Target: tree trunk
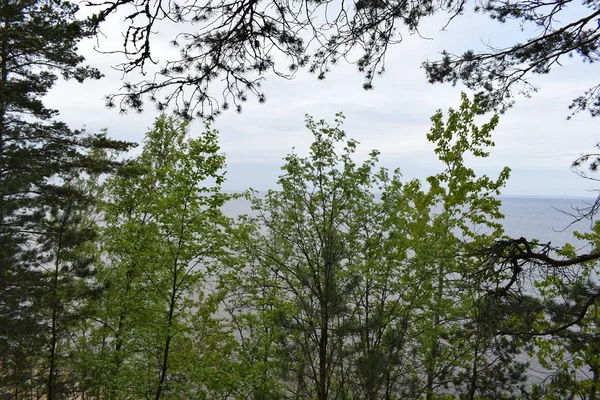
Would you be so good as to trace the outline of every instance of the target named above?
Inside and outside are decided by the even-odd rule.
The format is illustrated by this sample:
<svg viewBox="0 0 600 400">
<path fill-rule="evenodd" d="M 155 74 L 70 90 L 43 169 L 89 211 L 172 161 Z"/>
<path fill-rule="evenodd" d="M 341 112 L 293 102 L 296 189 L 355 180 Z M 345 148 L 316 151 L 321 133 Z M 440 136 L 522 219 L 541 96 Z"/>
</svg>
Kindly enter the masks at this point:
<svg viewBox="0 0 600 400">
<path fill-rule="evenodd" d="M 63 240 L 64 228 L 70 217 L 70 208 L 65 212 L 60 221 L 60 225 L 58 235 L 56 239 L 54 270 L 52 282 L 52 290 L 51 305 L 52 309 L 51 328 L 50 359 L 50 364 L 48 376 L 48 395 L 47 400 L 53 400 L 57 397 L 56 392 L 56 365 L 58 341 L 58 311 L 60 299 L 59 300 L 58 292 L 60 269 L 64 243 Z"/>
<path fill-rule="evenodd" d="M 5 18 L 0 29 L 0 42 L 0 94 L 0 168 L 3 169 L 4 159 L 4 148 L 6 121 L 6 107 L 7 99 L 6 99 L 8 79 L 8 68 L 7 64 L 8 52 L 8 41 L 7 32 L 9 24 L 7 13 L 8 0 L 2 0 L 2 11 Z M 4 192 L 0 187 L 0 227 L 4 226 Z"/>
<path fill-rule="evenodd" d="M 170 333 L 168 333 L 166 338 L 163 359 L 161 366 L 160 375 L 158 385 L 155 396 L 155 400 L 160 400 L 164 386 L 165 381 L 168 368 L 168 357 L 171 339 Z M 170 330 L 170 322 L 168 328 Z"/>
<path fill-rule="evenodd" d="M 435 372 L 438 356 L 439 358 L 439 341 L 437 336 L 430 349 L 430 355 L 427 367 L 426 399 L 427 400 L 433 399 L 433 389 L 435 381 Z M 439 306 L 443 297 L 444 283 L 445 278 L 443 265 L 439 265 L 438 270 L 438 288 L 435 299 L 434 308 L 435 315 L 434 318 L 434 328 L 438 328 L 441 322 Z"/>
<path fill-rule="evenodd" d="M 479 356 L 478 350 L 479 348 L 479 340 L 476 338 L 475 346 L 474 351 L 475 352 L 472 367 L 469 391 L 469 400 L 475 400 L 477 389 L 477 379 L 478 377 L 477 360 Z M 479 335 L 479 332 L 476 332 L 476 335 Z"/>
<path fill-rule="evenodd" d="M 600 382 L 599 369 L 600 369 L 597 364 L 596 366 L 592 367 L 593 376 L 592 377 L 592 381 L 593 383 L 590 388 L 589 396 L 588 400 L 597 400 L 597 388 Z"/>
<path fill-rule="evenodd" d="M 328 308 L 326 302 L 323 306 L 320 331 L 319 352 L 319 381 L 318 400 L 327 400 L 327 382 L 328 374 L 327 367 L 328 333 Z"/>
<path fill-rule="evenodd" d="M 60 247 L 56 255 L 54 273 L 52 282 L 53 288 L 51 302 L 52 311 L 51 324 L 51 332 L 50 353 L 49 357 L 50 361 L 48 376 L 48 396 L 47 400 L 54 400 L 55 396 L 56 366 L 57 335 L 57 320 L 58 314 L 57 310 L 58 304 L 58 282 L 60 261 Z"/>
<path fill-rule="evenodd" d="M 168 370 L 168 361 L 170 346 L 172 338 L 171 331 L 173 320 L 175 307 L 177 288 L 177 279 L 178 271 L 176 263 L 179 261 L 175 260 L 175 265 L 173 273 L 173 278 L 167 320 L 167 334 L 164 348 L 163 359 L 160 368 L 159 380 L 155 396 L 155 400 L 160 400 L 164 388 L 164 384 Z"/>
</svg>

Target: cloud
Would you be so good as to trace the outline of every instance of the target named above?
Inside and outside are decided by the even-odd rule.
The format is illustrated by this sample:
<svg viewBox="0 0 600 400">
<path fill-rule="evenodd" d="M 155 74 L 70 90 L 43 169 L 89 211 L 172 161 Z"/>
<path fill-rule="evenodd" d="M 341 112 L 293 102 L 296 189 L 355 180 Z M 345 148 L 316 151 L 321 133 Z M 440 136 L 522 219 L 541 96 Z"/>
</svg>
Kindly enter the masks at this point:
<svg viewBox="0 0 600 400">
<path fill-rule="evenodd" d="M 313 138 L 304 126 L 304 114 L 332 121 L 336 112 L 343 112 L 347 118 L 343 126 L 349 136 L 362 143 L 356 156 L 363 159 L 371 149 L 380 149 L 382 164 L 390 168 L 400 167 L 407 176 L 423 176 L 436 171 L 439 165 L 425 136 L 430 127 L 429 118 L 439 109 L 459 106 L 461 86 L 429 85 L 420 66 L 424 60 L 438 58 L 442 49 L 460 52 L 469 48 L 481 48 L 488 42 L 501 46 L 532 35 L 510 24 L 499 24 L 482 15 L 469 14 L 453 21 L 446 31 L 440 31 L 446 22 L 442 15 L 428 21 L 420 28 L 421 35 L 435 40 L 425 40 L 416 35 L 404 34 L 404 42 L 389 48 L 386 73 L 374 82 L 375 90 L 365 92 L 362 87 L 363 78 L 354 65 L 340 64 L 322 81 L 304 71 L 300 71 L 294 80 L 288 81 L 270 75 L 263 85 L 268 101 L 263 105 L 250 98 L 240 115 L 231 110 L 219 117 L 214 125 L 221 133 L 220 141 L 230 166 L 228 187 L 232 190 L 252 186 L 262 189 L 272 187 L 280 171 L 281 159 L 295 147 L 300 152 L 305 151 Z M 517 194 L 584 195 L 589 183 L 574 176 L 568 167 L 575 156 L 592 149 L 597 140 L 597 130 L 588 116 L 583 114 L 567 122 L 569 101 L 597 81 L 597 68 L 569 59 L 549 75 L 533 77 L 533 82 L 542 88 L 531 99 L 519 98 L 515 107 L 501 117 L 500 123 L 494 134 L 496 145 L 489 159 L 472 161 L 480 172 L 496 173 L 504 166 L 512 167 L 514 172 L 506 192 Z M 150 102 L 145 113 L 121 115 L 104 107 L 103 95 L 119 91 L 122 75 L 109 67 L 123 60 L 119 54 L 99 54 L 93 50 L 94 41 L 88 41 L 80 45 L 90 64 L 98 66 L 107 76 L 101 81 L 83 83 L 60 82 L 48 97 L 48 104 L 61 110 L 61 119 L 75 127 L 87 126 L 92 132 L 107 127 L 112 137 L 127 140 L 140 141 L 156 115 Z M 110 19 L 104 30 L 112 34 L 100 44 L 106 49 L 116 49 L 122 41 L 120 33 L 124 27 L 122 15 Z M 176 26 L 167 26 L 156 38 L 154 50 L 158 59 L 174 52 L 167 42 L 178 32 Z M 203 127 L 199 122 L 192 125 L 192 134 L 199 134 Z M 132 82 L 140 76 L 129 76 Z"/>
</svg>

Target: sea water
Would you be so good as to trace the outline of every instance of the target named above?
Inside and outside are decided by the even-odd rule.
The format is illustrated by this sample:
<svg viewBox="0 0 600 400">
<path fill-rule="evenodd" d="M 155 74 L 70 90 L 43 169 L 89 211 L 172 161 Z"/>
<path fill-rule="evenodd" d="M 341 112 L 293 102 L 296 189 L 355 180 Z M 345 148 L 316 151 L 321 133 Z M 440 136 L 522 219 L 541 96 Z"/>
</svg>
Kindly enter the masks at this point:
<svg viewBox="0 0 600 400">
<path fill-rule="evenodd" d="M 573 236 L 573 231 L 585 232 L 591 229 L 591 221 L 586 219 L 576 222 L 577 209 L 584 209 L 593 203 L 594 199 L 545 197 L 521 197 L 501 196 L 502 205 L 501 210 L 505 217 L 502 221 L 506 235 L 514 238 L 539 239 L 540 243 L 550 243 L 556 247 L 562 247 L 565 243 L 580 244 Z M 245 199 L 238 199 L 225 204 L 223 211 L 228 217 L 235 217 L 241 214 L 251 214 L 250 203 Z"/>
<path fill-rule="evenodd" d="M 576 218 L 579 214 L 579 210 L 589 207 L 595 199 L 536 197 L 500 197 L 502 204 L 501 211 L 506 216 L 502 222 L 506 235 L 515 238 L 524 237 L 528 239 L 538 238 L 541 243 L 551 243 L 552 246 L 561 247 L 566 243 L 585 245 L 573 237 L 574 231 L 585 232 L 591 230 L 592 222 L 588 219 L 582 219 L 578 222 Z"/>
</svg>

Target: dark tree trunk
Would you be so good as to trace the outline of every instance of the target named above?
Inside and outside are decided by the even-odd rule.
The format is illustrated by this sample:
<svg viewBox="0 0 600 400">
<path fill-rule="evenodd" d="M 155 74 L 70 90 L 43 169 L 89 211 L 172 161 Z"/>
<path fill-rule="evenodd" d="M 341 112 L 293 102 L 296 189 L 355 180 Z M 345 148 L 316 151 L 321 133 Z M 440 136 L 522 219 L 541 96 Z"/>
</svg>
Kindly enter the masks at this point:
<svg viewBox="0 0 600 400">
<path fill-rule="evenodd" d="M 600 382 L 599 369 L 600 369 L 597 365 L 593 367 L 592 366 L 593 377 L 592 375 L 592 380 L 593 384 L 591 386 L 589 394 L 589 400 L 597 400 L 597 388 Z"/>
<path fill-rule="evenodd" d="M 160 368 L 158 385 L 155 394 L 155 400 L 160 400 L 163 391 L 167 373 L 168 371 L 168 359 L 172 337 L 171 330 L 174 316 L 177 288 L 177 281 L 178 271 L 177 266 L 178 260 L 175 260 L 175 265 L 173 273 L 173 278 L 171 292 L 169 301 L 169 309 L 167 319 L 167 334 L 164 348 L 163 357 Z"/>
<path fill-rule="evenodd" d="M 479 347 L 479 342 L 477 338 L 474 350 L 475 353 L 472 365 L 472 369 L 470 382 L 469 393 L 469 400 L 475 400 L 477 391 L 477 383 L 478 375 L 477 362 L 479 355 L 478 351 Z M 475 333 L 479 335 L 479 332 Z"/>
<path fill-rule="evenodd" d="M 329 334 L 328 329 L 328 315 L 327 304 L 325 304 L 322 313 L 322 318 L 320 331 L 319 354 L 319 381 L 318 400 L 327 400 L 327 395 L 328 361 L 328 339 Z"/>
<path fill-rule="evenodd" d="M 55 400 L 56 378 L 56 363 L 57 341 L 58 341 L 57 334 L 57 322 L 58 314 L 57 310 L 58 304 L 58 283 L 59 271 L 60 249 L 56 256 L 54 273 L 52 283 L 52 292 L 51 305 L 52 309 L 51 326 L 50 349 L 49 360 L 50 362 L 48 374 L 48 396 L 47 400 Z"/>
</svg>

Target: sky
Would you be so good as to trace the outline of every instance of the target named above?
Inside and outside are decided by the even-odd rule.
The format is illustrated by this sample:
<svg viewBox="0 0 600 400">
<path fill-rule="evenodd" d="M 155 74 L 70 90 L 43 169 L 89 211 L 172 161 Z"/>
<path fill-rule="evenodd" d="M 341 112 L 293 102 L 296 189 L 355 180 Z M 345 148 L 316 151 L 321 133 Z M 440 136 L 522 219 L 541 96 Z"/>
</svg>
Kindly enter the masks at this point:
<svg viewBox="0 0 600 400">
<path fill-rule="evenodd" d="M 526 26 L 523 32 L 516 23 L 500 24 L 483 15 L 469 13 L 456 19 L 443 31 L 446 19 L 436 16 L 420 26 L 421 37 L 406 34 L 402 43 L 391 46 L 387 54 L 386 73 L 374 81 L 374 91 L 362 90 L 363 78 L 354 65 L 340 64 L 322 81 L 303 70 L 291 81 L 268 75 L 263 87 L 267 100 L 263 105 L 250 96 L 240 115 L 231 109 L 218 117 L 213 126 L 220 131 L 220 145 L 227 158 L 227 181 L 223 189 L 234 191 L 251 187 L 258 190 L 275 188 L 283 157 L 295 148 L 297 153 L 305 154 L 313 136 L 305 127 L 305 114 L 332 122 L 337 112 L 343 112 L 346 117 L 344 128 L 348 136 L 360 142 L 356 158 L 364 158 L 373 149 L 379 149 L 381 166 L 391 169 L 399 168 L 406 179 L 422 178 L 440 171 L 440 166 L 426 137 L 431 125 L 430 118 L 436 111 L 459 106 L 462 85 L 429 84 L 421 65 L 424 60 L 436 60 L 443 49 L 456 53 L 472 48 L 481 49 L 486 42 L 498 47 L 521 41 L 533 34 Z M 571 162 L 583 153 L 592 152 L 598 140 L 598 121 L 583 112 L 568 120 L 570 101 L 598 82 L 598 67 L 573 59 L 560 60 L 562 65 L 547 75 L 532 77 L 531 81 L 541 89 L 530 98 L 518 97 L 516 105 L 501 117 L 493 136 L 496 145 L 487 159 L 468 161 L 477 173 L 494 177 L 507 165 L 513 171 L 503 194 L 516 195 L 592 197 L 593 182 L 579 177 L 570 170 Z M 92 133 L 107 128 L 110 137 L 140 143 L 157 114 L 150 103 L 141 115 L 133 112 L 121 116 L 117 110 L 105 108 L 104 95 L 120 91 L 123 75 L 111 67 L 123 61 L 120 55 L 98 53 L 95 47 L 105 51 L 119 49 L 124 24 L 122 15 L 113 15 L 103 27 L 105 37 L 80 43 L 80 50 L 90 64 L 100 69 L 106 76 L 101 80 L 82 83 L 60 81 L 47 97 L 47 105 L 60 110 L 60 119 L 74 128 L 85 128 Z M 166 26 L 154 36 L 157 56 L 168 55 L 167 43 L 180 27 Z M 190 130 L 192 136 L 202 133 L 203 124 L 195 121 Z M 135 75 L 124 78 L 135 81 Z"/>
</svg>

